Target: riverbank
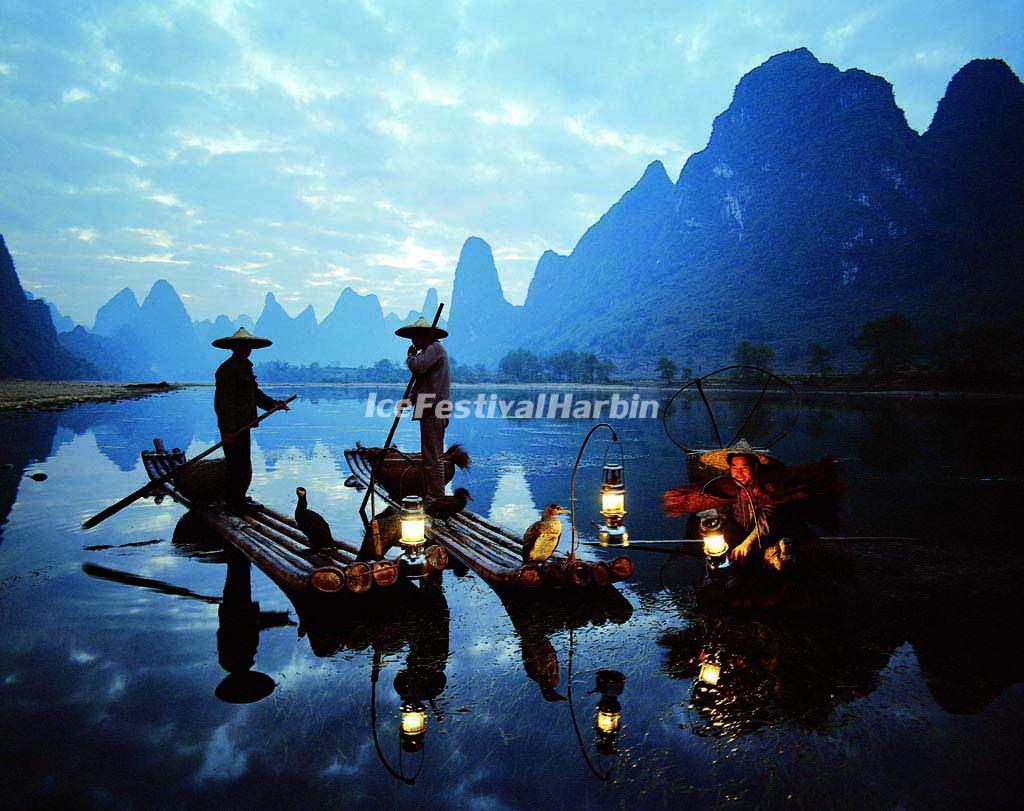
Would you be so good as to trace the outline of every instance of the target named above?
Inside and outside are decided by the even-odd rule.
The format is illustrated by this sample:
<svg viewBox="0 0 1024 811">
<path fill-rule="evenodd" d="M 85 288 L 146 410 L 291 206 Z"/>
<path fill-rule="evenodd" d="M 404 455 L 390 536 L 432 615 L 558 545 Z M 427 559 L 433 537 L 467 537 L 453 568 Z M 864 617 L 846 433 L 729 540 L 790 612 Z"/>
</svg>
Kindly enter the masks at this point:
<svg viewBox="0 0 1024 811">
<path fill-rule="evenodd" d="M 176 390 L 183 388 L 182 384 L 169 384 L 165 382 L 135 384 L 77 381 L 0 380 L 0 411 L 25 410 L 58 410 L 86 402 L 109 402 L 127 399 L 133 399 Z"/>
</svg>

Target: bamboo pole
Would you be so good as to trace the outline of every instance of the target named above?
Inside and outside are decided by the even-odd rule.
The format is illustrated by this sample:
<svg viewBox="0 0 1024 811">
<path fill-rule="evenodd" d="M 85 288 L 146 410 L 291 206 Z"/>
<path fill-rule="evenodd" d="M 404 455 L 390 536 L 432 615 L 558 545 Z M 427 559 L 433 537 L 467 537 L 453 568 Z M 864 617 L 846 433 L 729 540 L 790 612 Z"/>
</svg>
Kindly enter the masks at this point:
<svg viewBox="0 0 1024 811">
<path fill-rule="evenodd" d="M 161 485 L 166 483 L 173 477 L 199 460 L 204 458 L 222 447 L 224 443 L 221 441 L 181 465 L 177 466 L 156 480 L 150 482 L 99 513 L 83 522 L 83 528 L 90 529 L 123 509 Z M 253 421 L 239 429 L 236 433 L 252 429 L 269 416 L 279 411 L 281 407 L 275 406 Z M 296 399 L 297 395 L 293 395 L 284 401 L 285 406 Z"/>
</svg>

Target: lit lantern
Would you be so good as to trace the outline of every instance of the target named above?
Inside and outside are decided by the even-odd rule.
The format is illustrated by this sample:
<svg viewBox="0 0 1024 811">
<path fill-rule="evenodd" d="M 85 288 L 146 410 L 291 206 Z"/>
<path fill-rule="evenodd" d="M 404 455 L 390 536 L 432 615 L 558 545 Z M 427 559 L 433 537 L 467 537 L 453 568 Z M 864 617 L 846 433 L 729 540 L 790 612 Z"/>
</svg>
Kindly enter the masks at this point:
<svg viewBox="0 0 1024 811">
<path fill-rule="evenodd" d="M 700 531 L 703 541 L 705 555 L 709 566 L 712 571 L 724 569 L 729 566 L 728 553 L 729 549 L 722 530 L 722 519 L 717 510 L 710 509 L 698 513 Z"/>
<path fill-rule="evenodd" d="M 703 539 L 705 554 L 710 558 L 717 558 L 726 554 L 728 550 L 728 546 L 724 538 L 724 535 L 720 533 L 714 533 L 707 536 Z"/>
<path fill-rule="evenodd" d="M 623 524 L 623 520 L 626 514 L 625 502 L 626 492 L 623 477 L 623 465 L 606 463 L 603 469 L 603 483 L 601 489 L 601 513 L 606 523 L 599 528 L 599 537 L 602 544 L 607 545 L 614 543 L 624 545 L 628 543 L 628 534 Z"/>
<path fill-rule="evenodd" d="M 403 703 L 401 707 L 401 724 L 400 733 L 402 749 L 408 752 L 415 752 L 422 748 L 424 741 L 427 723 L 427 716 L 423 704 L 419 701 Z"/>
<path fill-rule="evenodd" d="M 401 526 L 401 536 L 400 543 L 407 552 L 415 552 L 421 548 L 425 540 L 426 516 L 422 498 L 418 496 L 407 496 L 402 501 L 400 522 Z"/>
<path fill-rule="evenodd" d="M 721 674 L 721 670 L 719 665 L 713 662 L 706 661 L 701 663 L 700 670 L 698 676 L 699 681 L 709 686 L 716 686 L 720 680 Z"/>
</svg>

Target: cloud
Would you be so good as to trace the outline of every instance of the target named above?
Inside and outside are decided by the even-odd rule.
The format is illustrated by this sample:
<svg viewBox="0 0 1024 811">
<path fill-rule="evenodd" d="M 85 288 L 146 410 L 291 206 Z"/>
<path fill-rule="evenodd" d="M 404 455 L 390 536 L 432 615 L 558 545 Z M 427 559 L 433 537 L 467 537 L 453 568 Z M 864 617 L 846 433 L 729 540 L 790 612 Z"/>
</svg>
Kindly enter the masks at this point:
<svg viewBox="0 0 1024 811">
<path fill-rule="evenodd" d="M 81 88 L 76 87 L 63 91 L 62 100 L 65 104 L 78 102 L 86 100 L 92 97 L 91 93 Z"/>
<path fill-rule="evenodd" d="M 191 264 L 189 261 L 175 258 L 172 254 L 152 254 L 137 256 L 106 254 L 101 254 L 97 258 L 104 261 L 110 261 L 133 264 L 156 264 L 179 265 L 187 265 Z"/>
<path fill-rule="evenodd" d="M 592 125 L 583 118 L 570 116 L 564 119 L 565 131 L 593 146 L 617 149 L 634 156 L 647 156 L 678 155 L 686 153 L 683 147 L 674 141 L 666 139 L 654 139 L 641 134 L 624 133 L 610 128 Z"/>
<path fill-rule="evenodd" d="M 407 237 L 401 244 L 398 251 L 393 253 L 375 253 L 364 257 L 368 266 L 431 271 L 442 270 L 449 270 L 454 266 L 453 257 L 447 255 L 442 251 L 420 245 L 411 237 Z"/>
<path fill-rule="evenodd" d="M 503 101 L 497 112 L 485 110 L 479 110 L 474 114 L 477 120 L 489 125 L 502 124 L 515 127 L 526 127 L 533 123 L 536 115 L 526 106 L 514 101 Z"/>
<path fill-rule="evenodd" d="M 160 229 L 130 227 L 123 230 L 127 233 L 137 237 L 150 244 L 159 247 L 167 248 L 171 247 L 172 243 L 171 236 L 167 231 Z"/>
<path fill-rule="evenodd" d="M 97 238 L 98 232 L 92 229 L 72 227 L 65 229 L 65 233 L 82 242 L 91 243 Z"/>
<path fill-rule="evenodd" d="M 838 24 L 827 28 L 824 33 L 824 40 L 830 47 L 837 51 L 841 51 L 846 47 L 847 41 L 857 35 L 865 26 L 876 18 L 878 12 L 873 9 L 868 9 L 850 17 Z"/>
</svg>

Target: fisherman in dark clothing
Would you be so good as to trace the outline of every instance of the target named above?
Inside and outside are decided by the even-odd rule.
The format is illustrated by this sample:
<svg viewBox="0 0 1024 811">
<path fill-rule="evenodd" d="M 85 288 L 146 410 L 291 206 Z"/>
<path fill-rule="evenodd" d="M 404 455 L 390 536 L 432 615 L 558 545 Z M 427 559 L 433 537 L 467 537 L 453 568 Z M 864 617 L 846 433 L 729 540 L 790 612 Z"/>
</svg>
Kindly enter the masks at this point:
<svg viewBox="0 0 1024 811">
<path fill-rule="evenodd" d="M 276 409 L 290 410 L 285 402 L 271 398 L 258 387 L 249 356 L 253 349 L 267 347 L 272 344 L 271 340 L 254 336 L 242 327 L 234 335 L 215 340 L 212 346 L 231 350 L 232 354 L 216 371 L 215 408 L 227 466 L 225 485 L 225 500 L 227 509 L 240 514 L 246 510 L 246 494 L 252 478 L 250 429 L 238 430 L 257 419 L 257 406 L 266 410 Z"/>
<path fill-rule="evenodd" d="M 447 331 L 432 326 L 421 316 L 415 323 L 395 330 L 396 336 L 409 338 L 412 342 L 407 354 L 407 365 L 415 377 L 410 397 L 413 408 L 413 419 L 420 422 L 421 450 L 426 482 L 426 500 L 430 502 L 445 495 L 444 436 L 451 412 L 450 373 L 448 354 L 439 340 L 448 336 Z"/>
<path fill-rule="evenodd" d="M 806 521 L 825 524 L 829 514 L 836 511 L 843 487 L 833 460 L 788 467 L 765 450 L 755 450 L 742 440 L 733 447 L 706 452 L 700 456 L 701 465 L 722 474 L 703 485 L 689 485 L 668 491 L 662 496 L 666 512 L 673 516 L 693 515 L 704 510 L 716 509 L 724 520 L 722 529 L 733 563 L 768 567 L 781 571 L 792 559 L 792 541 L 801 542 L 810 534 Z"/>
</svg>

